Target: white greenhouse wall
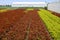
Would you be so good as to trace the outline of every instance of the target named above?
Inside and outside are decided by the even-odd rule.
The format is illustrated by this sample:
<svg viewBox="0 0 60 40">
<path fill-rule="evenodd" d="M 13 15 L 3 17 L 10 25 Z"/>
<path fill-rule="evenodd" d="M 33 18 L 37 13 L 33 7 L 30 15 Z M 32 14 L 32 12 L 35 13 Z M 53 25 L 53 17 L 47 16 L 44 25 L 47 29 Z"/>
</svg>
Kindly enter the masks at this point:
<svg viewBox="0 0 60 40">
<path fill-rule="evenodd" d="M 60 13 L 60 2 L 55 2 L 57 3 L 52 3 L 48 4 L 48 10 L 54 11 Z"/>
<path fill-rule="evenodd" d="M 12 7 L 45 7 L 45 5 L 41 4 L 16 4 L 12 5 Z"/>
<path fill-rule="evenodd" d="M 44 2 L 13 2 L 12 5 L 12 7 L 45 7 L 46 5 L 46 3 Z"/>
</svg>

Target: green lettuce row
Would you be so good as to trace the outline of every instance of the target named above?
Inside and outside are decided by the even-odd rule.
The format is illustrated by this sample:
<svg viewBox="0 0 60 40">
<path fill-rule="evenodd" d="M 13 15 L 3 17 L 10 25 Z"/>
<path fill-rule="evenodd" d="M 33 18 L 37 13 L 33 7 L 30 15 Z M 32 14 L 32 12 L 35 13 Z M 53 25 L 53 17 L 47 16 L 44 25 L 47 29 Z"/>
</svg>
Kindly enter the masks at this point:
<svg viewBox="0 0 60 40">
<path fill-rule="evenodd" d="M 42 12 L 48 16 L 53 20 L 59 23 L 60 25 L 60 18 L 52 14 L 51 13 L 51 12 L 45 10 L 41 10 L 41 12 Z"/>
<path fill-rule="evenodd" d="M 48 16 L 44 13 L 42 11 L 43 16 L 44 14 L 46 18 L 46 15 L 48 19 L 49 17 L 49 21 L 50 19 L 51 21 L 54 25 L 59 27 L 60 30 L 60 24 L 52 19 Z M 40 10 L 40 12 L 41 12 L 41 11 Z"/>
<path fill-rule="evenodd" d="M 46 14 L 42 12 L 43 14 L 44 16 L 45 14 L 45 18 L 47 16 L 48 20 L 50 20 L 55 27 L 60 30 L 60 24 L 53 20 L 54 19 L 48 18 L 50 17 L 46 15 Z"/>
<path fill-rule="evenodd" d="M 54 31 L 54 33 L 55 33 L 54 29 L 51 30 L 51 28 L 53 28 L 52 26 L 47 19 L 43 16 L 42 17 L 43 13 L 41 16 L 41 18 L 44 18 L 42 19 L 46 21 L 43 21 L 47 23 L 45 24 L 50 27 L 48 27 L 48 30 L 49 28 L 52 33 Z"/>
<path fill-rule="evenodd" d="M 48 28 L 51 32 L 51 34 L 54 34 L 54 35 L 55 40 L 59 38 L 57 38 L 57 33 L 59 34 L 60 32 L 58 33 L 57 30 L 59 31 L 57 25 L 55 25 L 57 27 L 54 27 L 54 23 L 53 21 L 49 19 L 49 17 L 44 14 L 46 13 L 39 12 L 39 14 L 46 24 Z M 56 28 L 57 28 L 58 29 L 56 29 Z M 52 35 L 52 36 L 53 36 L 53 35 Z"/>
</svg>

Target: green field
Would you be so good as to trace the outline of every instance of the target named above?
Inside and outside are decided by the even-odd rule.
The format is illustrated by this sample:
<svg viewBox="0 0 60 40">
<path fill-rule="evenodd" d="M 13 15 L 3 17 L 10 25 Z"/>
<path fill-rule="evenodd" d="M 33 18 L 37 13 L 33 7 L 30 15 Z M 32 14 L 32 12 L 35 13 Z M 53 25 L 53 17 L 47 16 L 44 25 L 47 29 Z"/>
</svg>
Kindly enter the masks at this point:
<svg viewBox="0 0 60 40">
<path fill-rule="evenodd" d="M 40 11 L 38 11 L 39 16 L 41 17 L 45 24 L 47 29 L 48 29 L 48 30 L 50 34 L 54 40 L 60 40 L 60 17 L 54 16 L 56 15 L 50 14 L 52 13 L 48 11 L 43 9 L 40 9 Z"/>
</svg>

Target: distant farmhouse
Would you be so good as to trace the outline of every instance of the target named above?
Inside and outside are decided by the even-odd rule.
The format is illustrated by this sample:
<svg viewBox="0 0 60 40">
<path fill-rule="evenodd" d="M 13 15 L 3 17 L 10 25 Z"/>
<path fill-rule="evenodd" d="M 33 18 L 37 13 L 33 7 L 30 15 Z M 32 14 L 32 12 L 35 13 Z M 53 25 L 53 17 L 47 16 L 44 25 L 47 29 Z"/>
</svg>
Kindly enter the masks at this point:
<svg viewBox="0 0 60 40">
<path fill-rule="evenodd" d="M 13 2 L 12 5 L 12 7 L 45 7 L 46 5 L 46 3 L 44 2 Z"/>
</svg>

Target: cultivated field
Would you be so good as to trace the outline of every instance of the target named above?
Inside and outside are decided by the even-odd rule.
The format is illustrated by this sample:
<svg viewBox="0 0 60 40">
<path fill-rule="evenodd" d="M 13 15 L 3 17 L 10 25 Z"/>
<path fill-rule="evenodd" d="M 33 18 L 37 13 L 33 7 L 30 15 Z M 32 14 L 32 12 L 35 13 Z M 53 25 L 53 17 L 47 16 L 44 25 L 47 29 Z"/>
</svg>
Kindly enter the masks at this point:
<svg viewBox="0 0 60 40">
<path fill-rule="evenodd" d="M 39 15 L 42 19 L 46 25 L 47 29 L 48 29 L 50 34 L 54 40 L 60 40 L 60 17 L 54 16 L 56 15 L 51 14 L 51 12 L 44 10 L 40 10 L 38 14 L 39 14 Z"/>
<path fill-rule="evenodd" d="M 60 40 L 60 23 L 59 20 L 60 22 L 60 17 L 57 16 L 59 15 L 56 16 L 52 14 L 53 13 L 46 10 L 42 9 L 28 8 L 24 9 L 26 8 L 22 9 L 9 10 L 8 8 L 8 10 L 4 9 L 0 10 L 0 40 Z"/>
</svg>

